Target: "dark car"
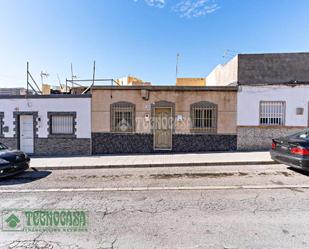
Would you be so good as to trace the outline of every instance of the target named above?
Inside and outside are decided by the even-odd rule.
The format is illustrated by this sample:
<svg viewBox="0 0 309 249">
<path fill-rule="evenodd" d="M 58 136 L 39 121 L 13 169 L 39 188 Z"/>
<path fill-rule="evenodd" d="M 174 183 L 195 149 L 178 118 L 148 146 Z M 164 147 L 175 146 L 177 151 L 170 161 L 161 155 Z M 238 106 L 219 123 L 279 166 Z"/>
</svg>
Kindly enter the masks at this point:
<svg viewBox="0 0 309 249">
<path fill-rule="evenodd" d="M 5 177 L 14 175 L 22 172 L 28 169 L 29 167 L 30 161 L 30 157 L 29 159 L 28 155 L 21 151 L 7 149 L 9 148 L 0 143 L 0 177 Z"/>
<path fill-rule="evenodd" d="M 309 171 L 309 129 L 305 130 L 289 136 L 277 139 L 273 139 L 272 142 L 271 158 L 275 161 L 296 168 L 304 170 Z"/>
</svg>

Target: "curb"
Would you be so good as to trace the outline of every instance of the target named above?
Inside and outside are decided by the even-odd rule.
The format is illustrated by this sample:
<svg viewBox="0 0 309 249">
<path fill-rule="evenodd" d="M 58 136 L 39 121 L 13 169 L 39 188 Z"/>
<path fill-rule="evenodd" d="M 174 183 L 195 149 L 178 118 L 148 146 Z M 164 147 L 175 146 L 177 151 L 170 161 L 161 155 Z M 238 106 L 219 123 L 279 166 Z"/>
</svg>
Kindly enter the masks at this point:
<svg viewBox="0 0 309 249">
<path fill-rule="evenodd" d="M 35 193 L 44 192 L 53 192 L 57 193 L 62 192 L 116 192 L 114 191 L 121 192 L 126 192 L 131 191 L 129 192 L 148 191 L 194 191 L 198 190 L 202 191 L 213 190 L 266 190 L 273 189 L 277 190 L 284 189 L 308 189 L 309 185 L 235 185 L 225 186 L 219 185 L 217 186 L 208 186 L 176 187 L 171 186 L 169 187 L 120 187 L 110 188 L 106 187 L 100 188 L 64 188 L 42 189 L 0 189 L 0 193 L 30 193 L 37 192 Z"/>
<path fill-rule="evenodd" d="M 76 166 L 38 166 L 30 167 L 35 169 L 42 170 L 64 170 L 87 169 L 109 169 L 132 168 L 150 168 L 173 167 L 191 167 L 214 166 L 230 166 L 253 165 L 268 165 L 279 164 L 278 162 L 272 161 L 239 161 L 237 162 L 216 162 L 194 163 L 182 163 L 174 164 L 176 163 L 158 164 L 143 164 L 121 165 L 102 165 Z"/>
</svg>

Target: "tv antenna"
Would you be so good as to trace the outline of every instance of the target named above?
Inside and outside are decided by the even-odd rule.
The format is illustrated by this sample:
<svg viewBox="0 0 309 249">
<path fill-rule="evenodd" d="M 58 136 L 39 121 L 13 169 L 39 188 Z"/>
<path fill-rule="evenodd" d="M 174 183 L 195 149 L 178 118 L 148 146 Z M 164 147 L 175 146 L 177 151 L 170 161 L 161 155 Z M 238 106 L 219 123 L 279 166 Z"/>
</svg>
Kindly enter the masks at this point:
<svg viewBox="0 0 309 249">
<path fill-rule="evenodd" d="M 176 80 L 178 77 L 178 73 L 179 59 L 180 55 L 181 54 L 177 53 L 176 58 Z"/>
<path fill-rule="evenodd" d="M 73 88 L 73 80 L 76 79 L 77 79 L 77 75 L 74 75 L 73 70 L 73 65 L 71 62 L 71 74 L 72 86 Z"/>
<path fill-rule="evenodd" d="M 41 78 L 41 82 L 43 86 L 44 82 L 44 77 L 45 79 L 49 77 L 49 74 L 45 71 L 46 72 L 42 71 L 41 72 L 40 74 Z"/>
</svg>

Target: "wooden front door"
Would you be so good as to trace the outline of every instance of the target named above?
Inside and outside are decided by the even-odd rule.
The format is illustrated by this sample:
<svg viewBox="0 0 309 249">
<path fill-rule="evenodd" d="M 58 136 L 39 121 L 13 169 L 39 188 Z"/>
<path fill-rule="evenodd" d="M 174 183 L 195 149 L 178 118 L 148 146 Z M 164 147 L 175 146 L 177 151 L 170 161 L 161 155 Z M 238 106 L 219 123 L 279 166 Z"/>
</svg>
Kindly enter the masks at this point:
<svg viewBox="0 0 309 249">
<path fill-rule="evenodd" d="M 172 121 L 171 108 L 155 108 L 154 133 L 154 149 L 159 150 L 168 150 L 172 149 Z"/>
</svg>

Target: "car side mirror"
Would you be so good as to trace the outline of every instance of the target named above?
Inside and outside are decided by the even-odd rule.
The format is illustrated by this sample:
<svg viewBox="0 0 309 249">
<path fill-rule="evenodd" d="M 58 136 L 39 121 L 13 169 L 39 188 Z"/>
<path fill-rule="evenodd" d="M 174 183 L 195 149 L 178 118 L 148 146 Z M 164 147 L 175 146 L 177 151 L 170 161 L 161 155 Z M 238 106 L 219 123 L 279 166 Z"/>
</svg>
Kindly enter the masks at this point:
<svg viewBox="0 0 309 249">
<path fill-rule="evenodd" d="M 308 136 L 308 134 L 306 132 L 305 134 L 301 134 L 300 137 L 301 138 L 307 138 Z"/>
</svg>

